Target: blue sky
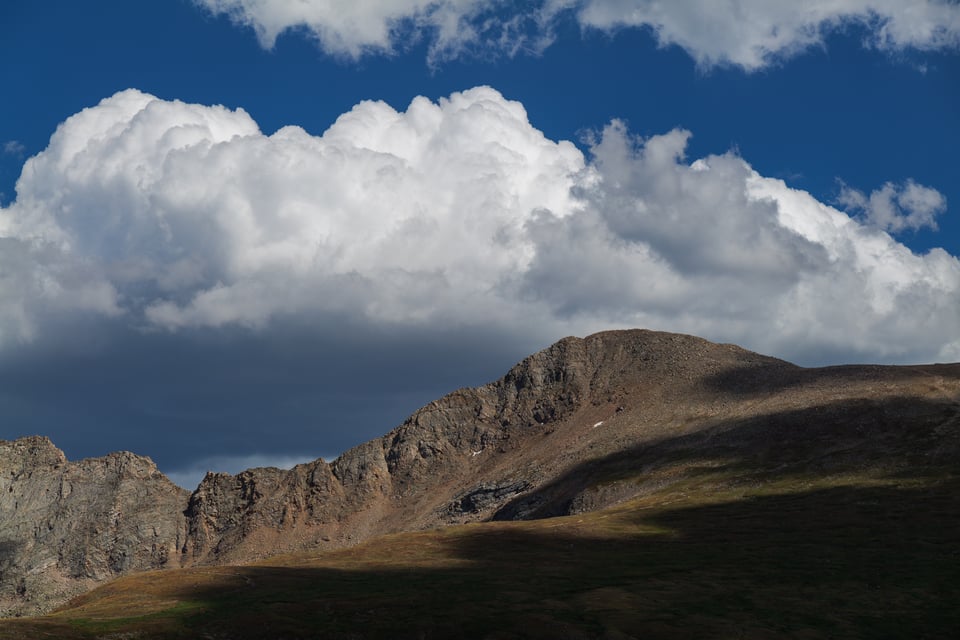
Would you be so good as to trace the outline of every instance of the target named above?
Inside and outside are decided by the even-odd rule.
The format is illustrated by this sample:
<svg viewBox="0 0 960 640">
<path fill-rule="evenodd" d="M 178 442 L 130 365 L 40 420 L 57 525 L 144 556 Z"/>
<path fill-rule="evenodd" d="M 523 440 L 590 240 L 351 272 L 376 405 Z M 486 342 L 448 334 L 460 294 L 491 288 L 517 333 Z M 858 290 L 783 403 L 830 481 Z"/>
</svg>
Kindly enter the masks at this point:
<svg viewBox="0 0 960 640">
<path fill-rule="evenodd" d="M 822 0 L 808 3 L 695 0 L 659 8 L 644 0 L 488 1 L 357 3 L 332 13 L 325 2 L 179 0 L 6 2 L 0 10 L 0 328 L 0 439 L 44 432 L 74 458 L 124 448 L 148 455 L 186 484 L 203 468 L 288 462 L 337 452 L 388 431 L 420 404 L 457 387 L 491 380 L 524 355 L 565 335 L 631 325 L 695 333 L 808 364 L 960 359 L 960 224 L 954 211 L 960 199 L 960 6 L 930 1 Z"/>
</svg>

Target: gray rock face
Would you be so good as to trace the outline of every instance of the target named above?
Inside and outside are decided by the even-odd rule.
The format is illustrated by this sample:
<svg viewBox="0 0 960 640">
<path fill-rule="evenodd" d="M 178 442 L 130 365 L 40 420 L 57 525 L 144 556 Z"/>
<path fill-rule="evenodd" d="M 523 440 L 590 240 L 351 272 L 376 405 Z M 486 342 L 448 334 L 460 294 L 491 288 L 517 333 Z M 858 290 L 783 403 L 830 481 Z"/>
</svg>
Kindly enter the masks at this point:
<svg viewBox="0 0 960 640">
<path fill-rule="evenodd" d="M 70 462 L 46 437 L 31 437 L 0 444 L 0 616 L 20 615 L 44 611 L 106 579 L 132 571 L 178 565 L 186 527 L 182 511 L 188 494 L 161 474 L 150 459 L 125 452 L 114 453 L 104 457 Z"/>
<path fill-rule="evenodd" d="M 506 484 L 498 484 L 482 483 L 462 496 L 456 497 L 450 508 L 455 512 L 470 513 L 476 513 L 486 511 L 492 506 L 499 506 L 506 500 L 524 492 L 532 486 L 523 480 Z"/>
</svg>

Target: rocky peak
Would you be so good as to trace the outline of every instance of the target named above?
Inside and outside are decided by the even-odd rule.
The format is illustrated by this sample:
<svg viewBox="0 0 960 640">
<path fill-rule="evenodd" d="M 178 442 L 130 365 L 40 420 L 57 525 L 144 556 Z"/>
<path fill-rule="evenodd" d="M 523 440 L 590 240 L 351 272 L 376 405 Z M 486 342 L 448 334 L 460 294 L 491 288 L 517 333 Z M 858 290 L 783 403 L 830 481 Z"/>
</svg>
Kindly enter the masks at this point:
<svg viewBox="0 0 960 640">
<path fill-rule="evenodd" d="M 125 452 L 71 462 L 45 437 L 33 437 L 0 443 L 0 616 L 43 611 L 105 579 L 129 572 L 179 564 L 179 550 L 185 534 L 185 521 L 182 513 L 188 494 L 160 473 L 151 459 Z"/>
<path fill-rule="evenodd" d="M 101 474 L 112 477 L 119 481 L 124 480 L 153 479 L 160 481 L 170 482 L 159 470 L 151 458 L 126 451 L 117 451 L 98 458 L 90 458 L 79 460 L 74 464 L 83 472 Z"/>
<path fill-rule="evenodd" d="M 23 470 L 56 466 L 66 462 L 66 456 L 45 436 L 29 436 L 11 441 L 0 441 L 0 469 L 13 471 L 17 468 Z"/>
</svg>

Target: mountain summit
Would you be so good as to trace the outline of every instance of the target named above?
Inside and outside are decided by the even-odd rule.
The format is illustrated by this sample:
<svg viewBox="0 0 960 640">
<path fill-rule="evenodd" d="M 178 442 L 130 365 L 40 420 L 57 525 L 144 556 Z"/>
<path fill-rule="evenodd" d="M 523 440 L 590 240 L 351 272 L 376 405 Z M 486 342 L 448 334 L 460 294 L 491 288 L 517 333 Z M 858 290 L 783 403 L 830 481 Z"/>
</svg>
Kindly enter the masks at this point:
<svg viewBox="0 0 960 640">
<path fill-rule="evenodd" d="M 103 580 L 147 569 L 246 563 L 282 553 L 347 547 L 379 535 L 476 521 L 534 519 L 594 511 L 640 497 L 672 491 L 695 478 L 709 477 L 713 487 L 759 486 L 788 477 L 888 477 L 913 473 L 951 473 L 960 457 L 960 365 L 852 366 L 808 369 L 739 348 L 684 335 L 632 329 L 564 339 L 518 363 L 501 380 L 476 388 L 460 389 L 421 408 L 385 436 L 352 448 L 330 463 L 319 460 L 286 470 L 259 467 L 234 475 L 210 472 L 191 495 L 175 486 L 146 458 L 125 452 L 71 463 L 45 438 L 33 437 L 0 444 L 0 614 L 16 615 L 46 611 Z"/>
</svg>

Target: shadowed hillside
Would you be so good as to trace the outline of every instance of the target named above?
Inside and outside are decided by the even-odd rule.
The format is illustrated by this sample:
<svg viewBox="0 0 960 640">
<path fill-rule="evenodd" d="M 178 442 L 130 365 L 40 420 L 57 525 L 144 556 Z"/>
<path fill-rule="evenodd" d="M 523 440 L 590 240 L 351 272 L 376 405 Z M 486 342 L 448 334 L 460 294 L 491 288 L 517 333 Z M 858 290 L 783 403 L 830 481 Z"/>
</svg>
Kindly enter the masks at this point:
<svg viewBox="0 0 960 640">
<path fill-rule="evenodd" d="M 179 570 L 123 578 L 74 601 L 67 609 L 44 619 L 0 623 L 0 638 L 15 638 L 47 632 L 58 637 L 385 638 L 692 638 L 715 637 L 776 638 L 943 638 L 960 624 L 960 562 L 955 561 L 960 535 L 960 494 L 957 480 L 848 478 L 830 481 L 778 482 L 761 489 L 713 492 L 704 481 L 692 480 L 657 500 L 641 499 L 605 511 L 531 522 L 482 524 L 384 537 L 346 551 L 280 557 L 265 565 Z"/>
</svg>

